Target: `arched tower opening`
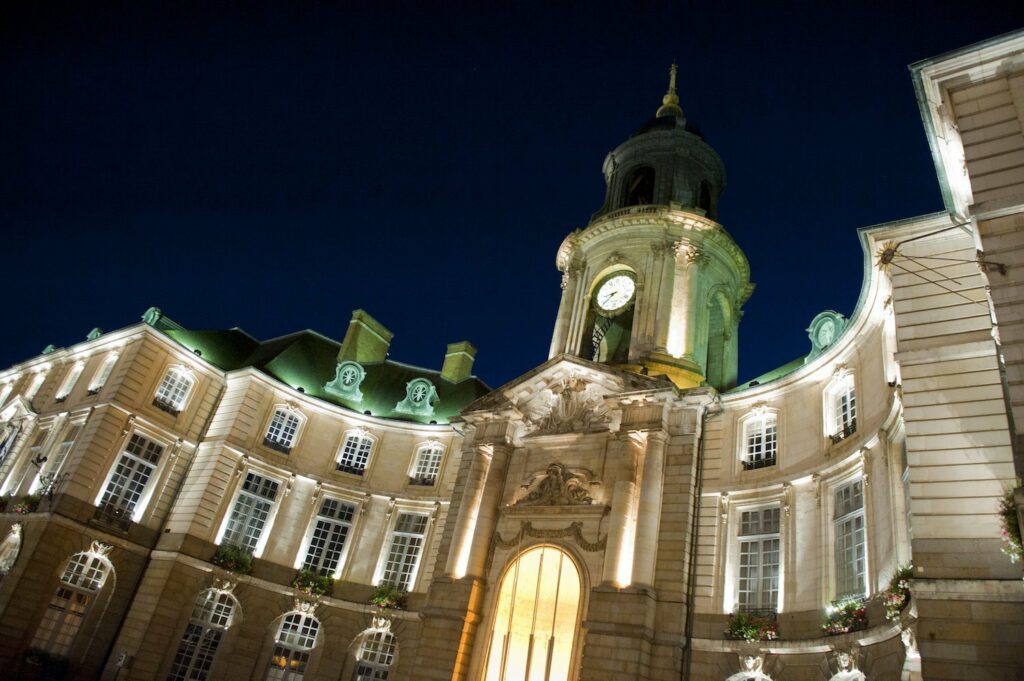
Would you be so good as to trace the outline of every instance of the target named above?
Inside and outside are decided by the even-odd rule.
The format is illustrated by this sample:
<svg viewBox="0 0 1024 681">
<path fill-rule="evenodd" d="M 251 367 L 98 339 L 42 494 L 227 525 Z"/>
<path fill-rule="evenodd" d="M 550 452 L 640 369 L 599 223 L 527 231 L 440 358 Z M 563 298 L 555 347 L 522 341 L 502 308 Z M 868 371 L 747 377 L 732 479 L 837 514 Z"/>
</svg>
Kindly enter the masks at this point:
<svg viewBox="0 0 1024 681">
<path fill-rule="evenodd" d="M 728 350 L 731 321 L 731 307 L 724 293 L 717 291 L 708 300 L 708 334 L 706 346 L 706 355 L 704 363 L 706 380 L 708 384 L 720 389 L 724 389 L 728 380 L 728 374 L 726 356 Z"/>
<path fill-rule="evenodd" d="M 632 170 L 625 179 L 622 207 L 654 204 L 655 180 L 655 172 L 652 166 L 641 166 Z"/>
</svg>

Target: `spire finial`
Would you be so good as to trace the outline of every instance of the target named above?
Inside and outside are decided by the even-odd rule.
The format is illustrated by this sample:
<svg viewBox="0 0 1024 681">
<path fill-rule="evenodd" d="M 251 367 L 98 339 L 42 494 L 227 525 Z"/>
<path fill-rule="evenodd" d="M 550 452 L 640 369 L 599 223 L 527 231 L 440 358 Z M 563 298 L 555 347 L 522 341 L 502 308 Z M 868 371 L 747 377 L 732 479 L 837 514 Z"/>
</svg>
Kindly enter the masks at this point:
<svg viewBox="0 0 1024 681">
<path fill-rule="evenodd" d="M 670 68 L 670 75 L 667 93 L 663 96 L 662 105 L 656 112 L 656 117 L 683 117 L 683 112 L 679 104 L 679 99 L 676 92 L 677 65 L 674 60 Z"/>
</svg>

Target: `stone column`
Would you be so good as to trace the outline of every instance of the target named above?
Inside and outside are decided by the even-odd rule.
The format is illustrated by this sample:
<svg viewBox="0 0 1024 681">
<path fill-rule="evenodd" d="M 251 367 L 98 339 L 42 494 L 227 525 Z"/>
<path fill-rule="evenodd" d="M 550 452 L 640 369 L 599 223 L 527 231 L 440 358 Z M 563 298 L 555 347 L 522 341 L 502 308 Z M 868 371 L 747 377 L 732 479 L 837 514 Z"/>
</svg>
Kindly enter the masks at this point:
<svg viewBox="0 0 1024 681">
<path fill-rule="evenodd" d="M 671 317 L 667 345 L 667 349 L 670 355 L 695 361 L 697 342 L 697 327 L 698 323 L 697 296 L 699 291 L 698 264 L 702 252 L 691 242 L 683 240 L 677 244 L 676 251 L 674 281 L 671 309 Z"/>
<path fill-rule="evenodd" d="M 632 580 L 633 557 L 636 538 L 636 512 L 638 500 L 636 493 L 643 464 L 645 444 L 643 435 L 639 433 L 628 433 L 614 441 L 614 458 L 619 460 L 618 473 L 613 492 L 604 567 L 603 582 L 613 584 L 621 587 L 628 586 Z"/>
<path fill-rule="evenodd" d="M 659 278 L 657 285 L 657 299 L 656 312 L 652 320 L 653 330 L 653 340 L 656 350 L 664 352 L 667 348 L 672 307 L 673 287 L 675 276 L 674 247 L 670 242 L 662 242 L 652 246 L 657 259 Z"/>
<path fill-rule="evenodd" d="M 449 556 L 446 573 L 459 579 L 466 574 L 475 531 L 477 525 L 486 484 L 493 460 L 493 445 L 478 445 L 472 448 L 472 459 L 462 498 L 463 502 L 459 509 L 454 532 L 454 546 Z"/>
<path fill-rule="evenodd" d="M 636 519 L 637 527 L 633 563 L 633 583 L 642 586 L 654 586 L 663 493 L 665 453 L 668 441 L 667 433 L 659 431 L 647 433 L 646 449 Z"/>
<path fill-rule="evenodd" d="M 566 344 L 569 336 L 570 324 L 576 305 L 575 306 L 580 269 L 578 265 L 570 264 L 563 274 L 561 283 L 562 293 L 549 353 L 550 358 L 567 351 Z"/>
<path fill-rule="evenodd" d="M 494 533 L 498 516 L 498 509 L 505 484 L 508 464 L 513 447 L 506 443 L 494 443 L 487 446 L 491 452 L 489 469 L 480 494 L 474 526 L 470 528 L 468 559 L 466 574 L 478 577 L 484 577 L 486 560 Z"/>
</svg>

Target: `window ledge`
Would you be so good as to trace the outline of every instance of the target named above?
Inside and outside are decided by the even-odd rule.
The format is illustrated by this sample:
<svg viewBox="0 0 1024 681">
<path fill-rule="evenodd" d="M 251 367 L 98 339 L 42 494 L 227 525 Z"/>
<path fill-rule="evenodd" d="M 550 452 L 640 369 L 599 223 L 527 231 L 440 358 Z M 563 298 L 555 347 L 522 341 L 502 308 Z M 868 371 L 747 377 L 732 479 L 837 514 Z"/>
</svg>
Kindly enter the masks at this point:
<svg viewBox="0 0 1024 681">
<path fill-rule="evenodd" d="M 111 528 L 117 529 L 126 532 L 130 529 L 132 522 L 130 513 L 125 509 L 111 505 L 98 506 L 92 519 L 96 523 Z"/>
<path fill-rule="evenodd" d="M 292 447 L 271 438 L 265 437 L 263 442 L 264 446 L 272 450 L 285 454 L 290 454 Z"/>
<path fill-rule="evenodd" d="M 434 486 L 436 483 L 436 476 L 409 476 L 409 484 L 416 486 Z"/>
<path fill-rule="evenodd" d="M 363 477 L 366 468 L 359 468 L 345 464 L 338 463 L 335 469 L 340 472 L 347 473 Z"/>
<path fill-rule="evenodd" d="M 180 414 L 181 410 L 168 402 L 155 398 L 151 404 L 161 410 L 174 416 L 178 416 Z"/>
</svg>

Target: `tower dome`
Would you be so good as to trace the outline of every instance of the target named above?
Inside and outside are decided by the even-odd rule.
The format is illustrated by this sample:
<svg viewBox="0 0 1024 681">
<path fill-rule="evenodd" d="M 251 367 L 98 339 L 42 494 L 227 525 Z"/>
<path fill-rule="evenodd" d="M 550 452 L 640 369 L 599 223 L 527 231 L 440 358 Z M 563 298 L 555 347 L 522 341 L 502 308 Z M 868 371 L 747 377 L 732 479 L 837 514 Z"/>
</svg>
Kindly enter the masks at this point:
<svg viewBox="0 0 1024 681">
<path fill-rule="evenodd" d="M 641 205 L 660 205 L 700 212 L 710 218 L 715 219 L 719 198 L 725 186 L 725 169 L 720 157 L 704 140 L 702 135 L 685 117 L 676 92 L 677 65 L 673 63 L 670 72 L 669 86 L 655 115 L 608 155 L 603 166 L 607 189 L 604 204 L 593 216 L 592 221 L 619 209 Z"/>
</svg>

